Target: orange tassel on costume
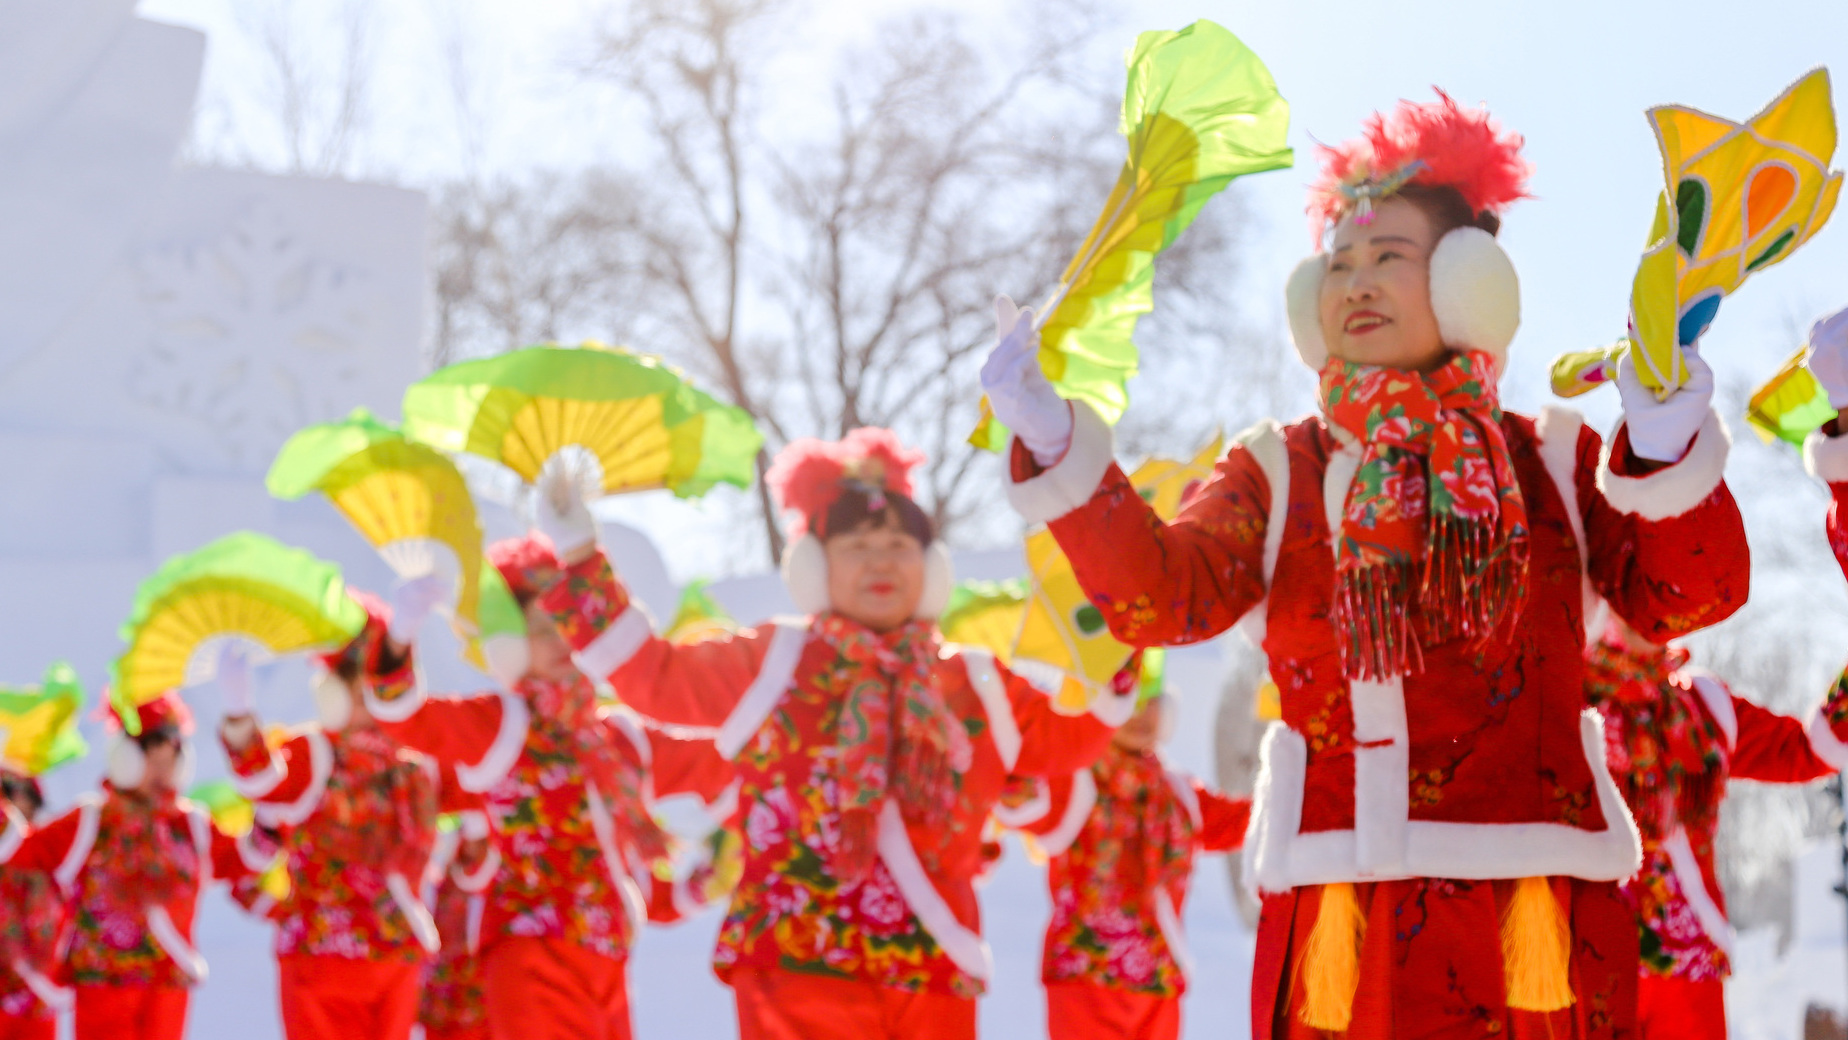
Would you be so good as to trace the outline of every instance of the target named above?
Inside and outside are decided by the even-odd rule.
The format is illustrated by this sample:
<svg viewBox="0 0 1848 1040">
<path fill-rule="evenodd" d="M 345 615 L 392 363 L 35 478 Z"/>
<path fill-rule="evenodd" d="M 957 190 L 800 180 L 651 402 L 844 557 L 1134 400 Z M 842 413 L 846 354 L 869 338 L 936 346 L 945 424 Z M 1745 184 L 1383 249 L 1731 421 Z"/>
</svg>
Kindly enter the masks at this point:
<svg viewBox="0 0 1848 1040">
<path fill-rule="evenodd" d="M 1546 1012 L 1565 1009 L 1575 1002 L 1570 983 L 1571 931 L 1564 914 L 1545 877 L 1528 877 L 1517 880 L 1512 898 L 1502 914 L 1501 933 L 1508 1008 Z"/>
<path fill-rule="evenodd" d="M 1359 981 L 1359 955 L 1366 922 L 1360 911 L 1356 892 L 1351 882 L 1323 885 L 1317 917 L 1305 945 L 1299 971 L 1299 984 L 1305 994 L 1299 1017 L 1304 1024 L 1314 1029 L 1344 1031 L 1349 1028 Z"/>
</svg>

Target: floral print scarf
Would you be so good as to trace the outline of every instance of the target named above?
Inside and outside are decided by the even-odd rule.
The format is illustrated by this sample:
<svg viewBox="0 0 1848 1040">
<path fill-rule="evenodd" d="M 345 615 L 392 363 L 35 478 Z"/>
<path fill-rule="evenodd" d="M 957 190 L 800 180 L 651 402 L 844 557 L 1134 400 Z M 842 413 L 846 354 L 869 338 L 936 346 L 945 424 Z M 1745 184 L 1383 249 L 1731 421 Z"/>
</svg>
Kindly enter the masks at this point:
<svg viewBox="0 0 1848 1040">
<path fill-rule="evenodd" d="M 1153 750 L 1138 752 L 1125 750 L 1111 745 L 1091 768 L 1099 796 L 1092 824 L 1097 834 L 1094 874 L 1101 878 L 1121 876 L 1121 859 L 1132 854 L 1140 856 L 1143 882 L 1150 889 L 1175 890 L 1187 881 L 1192 866 L 1193 834 L 1191 818 L 1170 784 L 1161 760 Z"/>
<path fill-rule="evenodd" d="M 934 680 L 940 645 L 934 623 L 916 619 L 890 632 L 878 633 L 838 614 L 825 613 L 816 620 L 817 633 L 835 651 L 828 687 L 845 691 L 838 724 L 839 767 L 837 796 L 842 828 L 832 871 L 837 879 L 848 881 L 866 878 L 874 860 L 878 814 L 888 795 L 895 797 L 907 821 L 946 820 L 960 794 L 961 778 L 972 762 L 972 744 L 961 720 L 950 710 Z M 947 841 L 948 828 L 937 829 Z"/>
<path fill-rule="evenodd" d="M 1603 711 L 1609 728 L 1614 777 L 1648 844 L 1660 843 L 1679 825 L 1699 830 L 1717 823 L 1717 787 L 1725 778 L 1722 736 L 1694 700 L 1699 694 L 1669 677 L 1686 664 L 1689 654 L 1682 648 L 1663 648 L 1653 653 L 1637 654 L 1607 637 L 1587 652 L 1586 687 L 1589 702 Z"/>
<path fill-rule="evenodd" d="M 1464 636 L 1482 642 L 1519 612 L 1525 586 L 1528 530 L 1527 515 L 1500 422 L 1494 359 L 1484 352 L 1458 352 L 1433 373 L 1361 365 L 1331 358 L 1320 375 L 1321 404 L 1329 424 L 1361 445 L 1362 457 L 1344 503 L 1337 538 L 1334 612 L 1348 678 L 1378 680 L 1418 669 L 1421 649 Z"/>
</svg>

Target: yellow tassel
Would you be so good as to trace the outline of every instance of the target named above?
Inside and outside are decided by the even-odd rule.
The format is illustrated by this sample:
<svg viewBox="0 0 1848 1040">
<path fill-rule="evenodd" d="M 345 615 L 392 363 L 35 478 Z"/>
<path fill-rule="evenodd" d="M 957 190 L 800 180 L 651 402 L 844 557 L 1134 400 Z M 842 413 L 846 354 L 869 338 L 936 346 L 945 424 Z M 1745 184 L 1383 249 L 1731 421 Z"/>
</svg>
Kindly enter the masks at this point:
<svg viewBox="0 0 1848 1040">
<path fill-rule="evenodd" d="M 1567 921 L 1545 877 L 1519 878 L 1502 918 L 1501 929 L 1508 1008 L 1544 1012 L 1565 1009 L 1574 1003 L 1569 977 L 1571 934 Z"/>
<path fill-rule="evenodd" d="M 1349 1027 L 1359 980 L 1359 955 L 1365 928 L 1354 886 L 1348 883 L 1338 883 L 1323 886 L 1317 917 L 1304 948 L 1299 980 L 1305 994 L 1299 1017 L 1303 1024 L 1319 1030 L 1346 1031 Z"/>
</svg>

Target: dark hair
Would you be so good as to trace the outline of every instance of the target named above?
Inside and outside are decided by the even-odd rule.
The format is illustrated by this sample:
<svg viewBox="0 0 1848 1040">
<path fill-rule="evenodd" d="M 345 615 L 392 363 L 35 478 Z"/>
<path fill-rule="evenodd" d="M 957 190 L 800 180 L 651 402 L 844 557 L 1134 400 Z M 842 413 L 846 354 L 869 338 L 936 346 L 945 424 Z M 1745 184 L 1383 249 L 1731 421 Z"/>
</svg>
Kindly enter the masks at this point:
<svg viewBox="0 0 1848 1040">
<path fill-rule="evenodd" d="M 45 804 L 42 790 L 35 778 L 9 772 L 0 772 L 0 797 L 20 808 L 27 818 L 34 817 Z"/>
<path fill-rule="evenodd" d="M 144 752 L 164 744 L 180 745 L 183 741 L 183 733 L 178 725 L 166 724 L 145 729 L 139 734 L 132 738 Z"/>
<path fill-rule="evenodd" d="M 817 535 L 824 541 L 833 536 L 851 533 L 865 527 L 891 526 L 917 539 L 921 546 L 928 548 L 934 539 L 934 527 L 928 515 L 908 496 L 890 492 L 882 493 L 883 502 L 880 508 L 875 509 L 872 493 L 849 485 L 844 489 L 828 511 Z"/>
<path fill-rule="evenodd" d="M 1496 236 L 1501 225 L 1500 217 L 1487 210 L 1472 212 L 1460 191 L 1454 187 L 1425 185 L 1414 182 L 1405 184 L 1395 194 L 1416 206 L 1430 219 L 1437 239 L 1458 227 L 1473 226 Z"/>
</svg>

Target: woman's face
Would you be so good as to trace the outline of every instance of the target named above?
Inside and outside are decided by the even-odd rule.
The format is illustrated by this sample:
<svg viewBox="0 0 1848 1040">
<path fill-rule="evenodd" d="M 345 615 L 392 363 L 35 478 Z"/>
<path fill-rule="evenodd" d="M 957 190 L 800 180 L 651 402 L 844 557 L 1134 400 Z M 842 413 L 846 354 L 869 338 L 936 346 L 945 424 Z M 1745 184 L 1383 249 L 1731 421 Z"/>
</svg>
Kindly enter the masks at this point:
<svg viewBox="0 0 1848 1040">
<path fill-rule="evenodd" d="M 1319 317 L 1324 339 L 1332 356 L 1357 364 L 1424 371 L 1437 367 L 1447 356 L 1430 299 L 1429 260 L 1437 239 L 1427 215 L 1416 204 L 1392 196 L 1375 205 L 1373 221 L 1362 227 L 1349 215 L 1336 227 L 1319 300 Z"/>
<path fill-rule="evenodd" d="M 529 653 L 528 674 L 541 679 L 563 681 L 570 679 L 576 672 L 570 645 L 558 630 L 550 615 L 537 599 L 524 607 Z"/>
<path fill-rule="evenodd" d="M 868 523 L 857 529 L 827 538 L 824 545 L 832 610 L 877 632 L 891 631 L 914 617 L 922 597 L 925 577 L 924 545 L 915 537 L 891 523 Z"/>
<path fill-rule="evenodd" d="M 181 743 L 178 737 L 166 737 L 143 742 L 143 748 L 146 764 L 146 769 L 140 790 L 152 793 L 166 793 L 176 790 L 179 782 Z"/>
</svg>

